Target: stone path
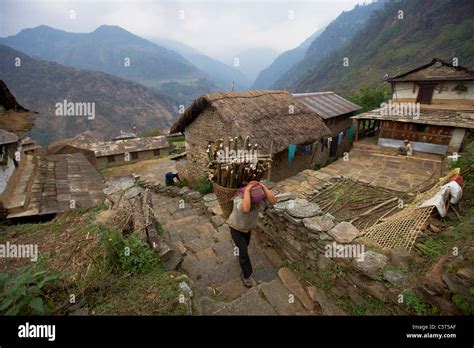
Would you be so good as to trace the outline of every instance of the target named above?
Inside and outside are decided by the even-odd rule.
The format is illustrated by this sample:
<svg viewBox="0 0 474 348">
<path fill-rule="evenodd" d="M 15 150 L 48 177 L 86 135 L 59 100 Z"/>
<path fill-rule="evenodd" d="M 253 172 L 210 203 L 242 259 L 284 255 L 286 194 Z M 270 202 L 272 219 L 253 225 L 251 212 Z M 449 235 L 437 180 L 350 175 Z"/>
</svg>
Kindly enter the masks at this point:
<svg viewBox="0 0 474 348">
<path fill-rule="evenodd" d="M 416 154 L 412 157 L 401 156 L 397 156 L 397 150 L 374 145 L 370 145 L 359 142 L 355 142 L 354 147 L 349 153 L 349 160 L 345 162 L 342 158 L 319 170 L 323 173 L 331 175 L 342 175 L 349 178 L 356 179 L 362 182 L 400 192 L 414 192 L 418 190 L 432 186 L 440 176 L 442 159 L 441 156 L 420 153 Z"/>
<path fill-rule="evenodd" d="M 240 277 L 241 272 L 237 257 L 233 254 L 234 247 L 229 230 L 223 219 L 219 214 L 220 210 L 216 201 L 210 201 L 206 204 L 209 210 L 217 213 L 210 218 L 187 203 L 183 206 L 179 198 L 172 198 L 164 195 L 156 194 L 153 202 L 157 219 L 183 256 L 181 267 L 188 275 L 195 284 L 193 301 L 202 315 L 304 315 L 315 314 L 313 308 L 307 304 L 306 309 L 296 295 L 305 291 L 305 287 L 299 282 L 295 283 L 293 279 L 287 280 L 287 272 L 278 272 L 278 267 L 282 261 L 274 249 L 264 247 L 254 232 L 250 245 L 249 252 L 254 270 L 254 278 L 257 282 L 256 286 L 250 289 L 243 286 Z M 287 288 L 291 283 L 291 291 Z"/>
</svg>

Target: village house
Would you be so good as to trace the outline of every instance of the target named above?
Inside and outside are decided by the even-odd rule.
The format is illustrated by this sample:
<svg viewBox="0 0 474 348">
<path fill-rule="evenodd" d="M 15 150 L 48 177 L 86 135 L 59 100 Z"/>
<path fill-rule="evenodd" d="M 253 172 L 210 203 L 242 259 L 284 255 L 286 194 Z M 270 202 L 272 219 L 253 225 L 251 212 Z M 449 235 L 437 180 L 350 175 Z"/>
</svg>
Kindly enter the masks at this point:
<svg viewBox="0 0 474 348">
<path fill-rule="evenodd" d="M 248 91 L 244 92 L 216 93 L 204 95 L 195 100 L 172 127 L 169 133 L 185 132 L 186 160 L 178 163 L 177 168 L 181 176 L 193 184 L 203 178 L 208 162 L 206 151 L 208 144 L 217 140 L 240 136 L 244 138 L 248 136 L 260 146 L 259 154 L 272 156 L 272 164 L 269 174 L 269 180 L 278 181 L 293 175 L 305 169 L 312 167 L 317 160 L 317 146 L 321 139 L 329 137 L 331 132 L 318 115 L 301 103 L 287 91 Z"/>
<path fill-rule="evenodd" d="M 0 216 L 10 218 L 21 218 L 30 216 L 54 214 L 76 208 L 91 206 L 103 201 L 104 197 L 102 179 L 95 169 L 82 154 L 46 156 L 38 155 L 39 147 L 34 140 L 24 136 L 33 127 L 34 113 L 21 106 L 16 100 L 4 83 L 0 81 L 0 180 Z"/>
<path fill-rule="evenodd" d="M 0 215 L 6 214 L 6 202 L 12 191 L 14 186 L 20 181 L 21 172 L 25 169 L 26 157 L 22 153 L 22 148 L 21 143 L 27 132 L 32 128 L 34 119 L 34 113 L 21 106 L 13 96 L 4 82 L 0 79 Z"/>
<path fill-rule="evenodd" d="M 318 163 L 323 167 L 329 158 L 334 159 L 341 156 L 344 152 L 349 150 L 354 139 L 354 132 L 353 121 L 350 117 L 355 115 L 357 110 L 361 110 L 361 106 L 355 104 L 331 91 L 321 92 L 302 93 L 292 94 L 295 98 L 321 117 L 323 121 L 330 130 L 332 140 L 329 147 L 324 147 L 324 151 L 318 156 Z"/>
<path fill-rule="evenodd" d="M 81 134 L 73 138 L 58 141 L 48 146 L 48 154 L 70 153 L 76 153 L 81 152 L 88 158 L 91 163 L 99 168 L 106 168 L 126 164 L 130 164 L 160 156 L 168 156 L 170 146 L 165 136 L 147 137 L 140 138 L 136 137 L 107 141 L 101 141 L 89 135 Z"/>
<path fill-rule="evenodd" d="M 474 71 L 434 58 L 430 63 L 396 76 L 387 80 L 392 86 L 392 100 L 382 105 L 379 109 L 353 116 L 356 126 L 356 138 L 371 136 L 375 136 L 374 142 L 381 146 L 395 148 L 400 147 L 406 138 L 410 141 L 415 151 L 444 155 L 448 152 L 452 153 L 460 150 L 468 129 L 474 129 Z"/>
</svg>

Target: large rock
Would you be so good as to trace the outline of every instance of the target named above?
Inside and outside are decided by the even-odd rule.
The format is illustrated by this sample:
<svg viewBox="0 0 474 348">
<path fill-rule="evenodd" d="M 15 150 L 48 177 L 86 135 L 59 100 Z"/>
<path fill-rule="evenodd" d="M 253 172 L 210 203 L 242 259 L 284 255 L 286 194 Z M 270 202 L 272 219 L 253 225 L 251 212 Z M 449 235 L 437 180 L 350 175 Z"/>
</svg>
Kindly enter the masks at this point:
<svg viewBox="0 0 474 348">
<path fill-rule="evenodd" d="M 296 298 L 292 298 L 290 293 L 288 289 L 283 285 L 280 279 L 275 279 L 267 283 L 262 284 L 261 289 L 265 297 L 270 304 L 275 308 L 279 315 L 295 315 L 299 312 L 303 311 L 303 308 L 300 303 Z"/>
<path fill-rule="evenodd" d="M 357 270 L 364 274 L 373 279 L 379 279 L 379 272 L 387 263 L 388 259 L 385 255 L 369 250 L 364 253 L 360 257 L 353 260 L 353 262 Z"/>
<path fill-rule="evenodd" d="M 248 316 L 257 315 L 275 315 L 278 313 L 261 297 L 257 288 L 253 288 L 248 291 L 233 301 L 224 305 L 222 309 L 216 311 L 214 314 L 219 315 L 244 315 Z"/>
<path fill-rule="evenodd" d="M 295 199 L 295 195 L 293 193 L 289 192 L 286 192 L 276 195 L 275 196 L 277 202 L 282 202 Z"/>
<path fill-rule="evenodd" d="M 393 285 L 398 286 L 403 284 L 406 278 L 405 274 L 397 270 L 387 270 L 383 272 L 383 276 L 387 281 Z"/>
<path fill-rule="evenodd" d="M 401 267 L 406 270 L 410 270 L 410 263 L 413 259 L 413 255 L 407 250 L 403 248 L 397 248 L 389 250 L 389 254 L 391 262 L 391 263 L 397 266 Z"/>
<path fill-rule="evenodd" d="M 288 268 L 284 267 L 278 270 L 278 276 L 282 282 L 290 292 L 292 294 L 303 304 L 306 309 L 310 310 L 314 310 L 314 304 L 310 297 L 307 294 L 298 279 L 296 274 Z"/>
<path fill-rule="evenodd" d="M 209 202 L 216 201 L 217 199 L 217 197 L 215 193 L 210 193 L 203 196 L 204 203 L 205 202 Z"/>
<path fill-rule="evenodd" d="M 295 218 L 300 219 L 309 218 L 317 215 L 322 213 L 322 212 L 318 204 L 309 202 L 305 199 L 298 199 L 294 200 L 290 200 L 286 206 L 285 211 L 290 215 Z"/>
<path fill-rule="evenodd" d="M 315 301 L 316 302 L 320 305 L 322 312 L 323 315 L 348 315 L 343 310 L 338 307 L 324 294 L 323 290 L 314 288 L 310 290 L 312 290 Z"/>
<path fill-rule="evenodd" d="M 305 227 L 309 230 L 313 232 L 324 232 L 328 231 L 334 227 L 334 223 L 332 219 L 326 214 L 327 215 L 318 216 L 310 218 L 303 219 L 303 223 Z"/>
<path fill-rule="evenodd" d="M 360 233 L 358 229 L 348 222 L 343 221 L 338 224 L 333 228 L 327 232 L 330 236 L 334 238 L 338 243 L 349 243 L 351 242 L 360 235 Z"/>
<path fill-rule="evenodd" d="M 443 255 L 430 269 L 426 275 L 424 280 L 423 285 L 427 292 L 434 294 L 440 294 L 444 293 L 445 285 L 442 278 L 447 260 L 448 260 L 448 255 Z"/>
</svg>

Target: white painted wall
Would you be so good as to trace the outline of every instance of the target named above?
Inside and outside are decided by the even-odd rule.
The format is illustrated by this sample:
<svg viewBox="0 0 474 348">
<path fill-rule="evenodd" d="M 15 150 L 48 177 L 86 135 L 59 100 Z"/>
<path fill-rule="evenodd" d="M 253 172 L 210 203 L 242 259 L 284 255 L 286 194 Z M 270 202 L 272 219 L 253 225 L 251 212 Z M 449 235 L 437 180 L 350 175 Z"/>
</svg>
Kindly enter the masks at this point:
<svg viewBox="0 0 474 348">
<path fill-rule="evenodd" d="M 9 157 L 8 160 L 7 164 L 5 166 L 1 165 L 0 166 L 0 195 L 3 193 L 7 186 L 8 182 L 8 181 L 13 174 L 15 167 L 13 159 Z"/>
<path fill-rule="evenodd" d="M 468 88 L 467 92 L 461 94 L 457 94 L 457 92 L 452 90 L 458 83 L 456 82 L 443 83 L 443 91 L 439 94 L 439 90 L 435 89 L 433 96 L 433 101 L 440 99 L 447 100 L 445 99 L 460 100 L 474 100 L 474 81 L 467 81 L 462 83 L 464 85 Z M 394 89 L 392 97 L 394 99 L 416 99 L 417 97 L 419 88 L 415 83 L 411 82 L 398 82 L 394 84 Z M 437 88 L 440 86 L 438 84 Z"/>
</svg>

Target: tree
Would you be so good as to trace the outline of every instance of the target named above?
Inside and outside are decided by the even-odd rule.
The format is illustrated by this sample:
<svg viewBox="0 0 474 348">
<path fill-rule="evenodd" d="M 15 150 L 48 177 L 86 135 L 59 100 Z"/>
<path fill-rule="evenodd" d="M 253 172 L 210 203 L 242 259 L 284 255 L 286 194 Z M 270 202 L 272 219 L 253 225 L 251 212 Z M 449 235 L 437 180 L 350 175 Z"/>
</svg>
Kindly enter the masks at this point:
<svg viewBox="0 0 474 348">
<path fill-rule="evenodd" d="M 380 107 L 380 104 L 390 99 L 390 94 L 386 85 L 381 87 L 364 85 L 365 86 L 361 87 L 357 93 L 348 97 L 349 100 L 361 106 L 362 108 L 358 113 L 369 111 Z"/>
</svg>

